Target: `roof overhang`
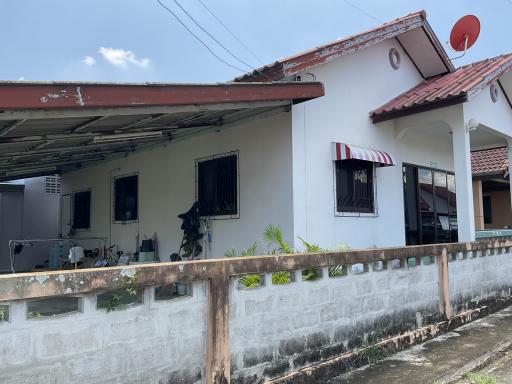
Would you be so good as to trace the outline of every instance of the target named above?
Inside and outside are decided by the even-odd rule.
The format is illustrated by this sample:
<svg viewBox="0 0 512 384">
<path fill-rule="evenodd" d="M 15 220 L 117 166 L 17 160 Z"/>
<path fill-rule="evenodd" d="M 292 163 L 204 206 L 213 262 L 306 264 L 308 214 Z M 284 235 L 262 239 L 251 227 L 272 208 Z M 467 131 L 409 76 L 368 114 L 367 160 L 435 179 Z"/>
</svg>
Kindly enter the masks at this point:
<svg viewBox="0 0 512 384">
<path fill-rule="evenodd" d="M 369 113 L 373 122 L 377 123 L 418 113 L 463 103 L 472 100 L 492 83 L 496 82 L 503 92 L 508 103 L 512 107 L 511 99 L 512 93 L 512 54 L 506 54 L 459 67 L 456 71 L 428 79 Z"/>
<path fill-rule="evenodd" d="M 454 71 L 453 66 L 440 42 L 427 21 L 425 11 L 419 11 L 358 34 L 341 39 L 277 61 L 272 64 L 236 78 L 235 81 L 262 81 L 288 79 L 311 68 L 371 46 L 391 38 L 396 38 L 406 53 L 411 59 L 421 75 L 426 78 Z"/>
<path fill-rule="evenodd" d="M 325 92 L 320 82 L 307 82 L 196 84 L 128 84 L 96 83 L 0 82 L 0 181 L 10 180 L 39 175 L 60 173 L 99 163 L 132 152 L 202 132 L 235 124 L 243 120 L 289 109 L 292 104 L 323 96 Z"/>
</svg>

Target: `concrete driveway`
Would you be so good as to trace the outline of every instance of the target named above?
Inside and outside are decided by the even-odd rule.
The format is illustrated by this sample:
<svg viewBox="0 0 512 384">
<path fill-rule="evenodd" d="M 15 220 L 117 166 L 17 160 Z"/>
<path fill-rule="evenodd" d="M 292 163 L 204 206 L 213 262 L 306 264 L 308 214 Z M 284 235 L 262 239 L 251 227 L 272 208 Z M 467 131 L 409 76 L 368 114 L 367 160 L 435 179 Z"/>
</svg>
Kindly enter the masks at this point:
<svg viewBox="0 0 512 384">
<path fill-rule="evenodd" d="M 501 383 L 512 384 L 512 352 L 512 306 L 501 311 L 458 328 L 453 331 L 389 357 L 375 364 L 332 379 L 327 384 L 392 384 L 431 383 L 435 384 L 456 383 L 486 384 Z M 475 372 L 468 376 L 467 372 Z"/>
</svg>

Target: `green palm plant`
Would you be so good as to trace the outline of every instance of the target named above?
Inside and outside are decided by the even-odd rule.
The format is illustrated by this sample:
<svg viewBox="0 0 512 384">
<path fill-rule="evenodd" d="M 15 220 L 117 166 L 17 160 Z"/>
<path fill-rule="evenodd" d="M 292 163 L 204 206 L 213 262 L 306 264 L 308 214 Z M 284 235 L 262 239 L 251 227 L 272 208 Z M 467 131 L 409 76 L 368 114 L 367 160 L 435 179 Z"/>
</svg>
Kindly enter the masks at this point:
<svg viewBox="0 0 512 384">
<path fill-rule="evenodd" d="M 282 231 L 281 226 L 269 224 L 264 231 L 264 239 L 269 249 L 268 253 L 273 255 L 293 253 L 297 251 L 285 241 Z M 239 283 L 247 288 L 255 288 L 261 286 L 262 283 L 260 275 L 253 274 L 243 276 L 239 279 Z M 272 285 L 280 285 L 292 282 L 292 272 L 286 271 L 272 272 Z M 255 256 L 257 249 L 255 242 L 251 247 L 240 252 L 235 248 L 228 250 L 225 254 L 226 257 L 236 257 Z M 297 237 L 304 247 L 300 252 L 311 253 L 328 252 L 329 250 L 323 249 L 317 244 L 310 243 L 300 237 Z M 320 268 L 310 267 L 302 270 L 302 279 L 305 281 L 312 281 L 321 277 L 321 272 Z M 328 269 L 329 277 L 334 277 L 343 276 L 345 273 L 342 266 L 333 266 Z M 344 245 L 333 250 L 340 251 L 351 249 L 348 246 Z"/>
<path fill-rule="evenodd" d="M 261 276 L 257 274 L 252 274 L 246 275 L 240 277 L 238 281 L 240 285 L 248 289 L 260 287 L 262 285 Z M 239 257 L 255 256 L 257 249 L 257 245 L 255 241 L 252 246 L 245 250 L 243 250 L 239 253 L 237 249 L 233 248 L 224 253 L 226 257 L 236 257 L 241 256 Z"/>
<path fill-rule="evenodd" d="M 293 248 L 289 246 L 289 244 L 284 241 L 281 227 L 278 224 L 277 226 L 270 224 L 265 228 L 264 235 L 265 240 L 269 246 L 274 246 L 270 253 L 273 254 L 290 253 L 294 252 Z"/>
</svg>

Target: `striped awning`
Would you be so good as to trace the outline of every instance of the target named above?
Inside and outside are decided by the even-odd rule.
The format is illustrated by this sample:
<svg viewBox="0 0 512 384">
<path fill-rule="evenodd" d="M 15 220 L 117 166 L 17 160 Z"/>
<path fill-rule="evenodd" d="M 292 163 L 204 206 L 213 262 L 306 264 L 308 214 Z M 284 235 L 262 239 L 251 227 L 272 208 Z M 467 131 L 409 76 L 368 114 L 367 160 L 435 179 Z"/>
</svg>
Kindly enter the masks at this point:
<svg viewBox="0 0 512 384">
<path fill-rule="evenodd" d="M 392 166 L 396 164 L 395 160 L 391 155 L 386 152 L 378 150 L 365 148 L 359 146 L 341 143 L 332 142 L 332 152 L 333 160 L 342 160 L 355 159 L 373 162 L 381 166 Z"/>
</svg>

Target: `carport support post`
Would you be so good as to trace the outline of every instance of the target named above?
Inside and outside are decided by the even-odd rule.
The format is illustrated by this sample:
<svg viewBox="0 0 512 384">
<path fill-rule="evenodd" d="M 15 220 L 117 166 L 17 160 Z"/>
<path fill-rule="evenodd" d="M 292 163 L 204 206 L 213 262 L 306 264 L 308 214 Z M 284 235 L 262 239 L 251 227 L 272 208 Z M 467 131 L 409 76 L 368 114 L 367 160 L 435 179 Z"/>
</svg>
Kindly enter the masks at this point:
<svg viewBox="0 0 512 384">
<path fill-rule="evenodd" d="M 511 212 L 512 210 L 512 184 L 510 181 L 511 179 L 510 174 L 512 171 L 512 139 L 507 139 L 507 143 L 508 163 L 508 172 L 509 186 L 511 205 Z"/>
<path fill-rule="evenodd" d="M 217 277 L 207 280 L 207 325 L 206 346 L 205 369 L 205 384 L 230 384 L 230 356 L 229 333 L 229 277 L 224 271 L 220 271 Z"/>
<path fill-rule="evenodd" d="M 458 119 L 456 124 L 452 124 L 452 139 L 456 189 L 457 219 L 458 229 L 458 237 L 459 242 L 467 242 L 475 240 L 475 222 L 473 202 L 472 177 L 470 153 L 470 140 L 469 133 L 462 119 Z"/>
</svg>

